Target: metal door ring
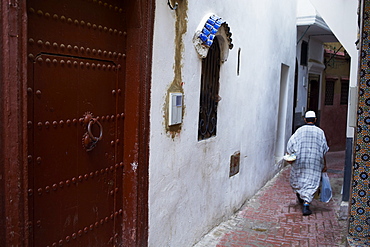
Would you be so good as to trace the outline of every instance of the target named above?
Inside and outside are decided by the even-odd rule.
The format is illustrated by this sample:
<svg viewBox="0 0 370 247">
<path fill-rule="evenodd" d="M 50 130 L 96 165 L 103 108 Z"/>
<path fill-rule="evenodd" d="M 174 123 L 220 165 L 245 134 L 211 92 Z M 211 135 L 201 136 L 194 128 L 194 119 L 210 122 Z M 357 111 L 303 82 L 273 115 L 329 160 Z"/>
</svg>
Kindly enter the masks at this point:
<svg viewBox="0 0 370 247">
<path fill-rule="evenodd" d="M 102 139 L 103 131 L 102 124 L 101 126 L 100 122 L 95 119 L 91 119 L 88 124 L 88 134 L 93 141 L 96 142 L 101 140 Z M 93 136 L 92 132 L 91 131 L 91 125 L 95 124 L 96 123 L 97 123 L 100 129 L 100 136 L 98 137 Z"/>
</svg>

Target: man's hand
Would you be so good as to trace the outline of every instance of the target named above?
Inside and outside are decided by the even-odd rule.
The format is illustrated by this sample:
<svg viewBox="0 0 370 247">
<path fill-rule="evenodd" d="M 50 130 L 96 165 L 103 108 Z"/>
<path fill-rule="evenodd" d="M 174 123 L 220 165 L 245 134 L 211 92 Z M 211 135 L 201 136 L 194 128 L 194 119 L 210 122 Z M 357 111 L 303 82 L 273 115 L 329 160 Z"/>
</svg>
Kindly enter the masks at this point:
<svg viewBox="0 0 370 247">
<path fill-rule="evenodd" d="M 322 170 L 322 172 L 327 172 L 327 166 L 325 164 Z"/>
<path fill-rule="evenodd" d="M 326 158 L 325 154 L 324 157 L 324 168 L 323 166 L 322 172 L 327 172 Z"/>
</svg>

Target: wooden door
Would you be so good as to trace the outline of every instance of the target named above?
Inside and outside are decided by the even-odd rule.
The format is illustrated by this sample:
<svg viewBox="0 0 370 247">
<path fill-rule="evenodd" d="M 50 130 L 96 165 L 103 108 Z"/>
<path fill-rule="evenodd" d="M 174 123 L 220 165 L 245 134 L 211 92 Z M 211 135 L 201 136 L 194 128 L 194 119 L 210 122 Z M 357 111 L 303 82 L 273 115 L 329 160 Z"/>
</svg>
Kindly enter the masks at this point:
<svg viewBox="0 0 370 247">
<path fill-rule="evenodd" d="M 123 1 L 88 1 L 80 0 L 58 1 L 47 1 L 29 0 L 27 4 L 28 28 L 28 110 L 29 188 L 30 244 L 36 246 L 123 246 L 123 223 L 134 219 L 128 219 L 123 207 L 123 184 L 124 164 L 124 144 L 125 100 L 126 15 L 127 10 Z"/>
<path fill-rule="evenodd" d="M 309 84 L 308 97 L 308 105 L 307 110 L 311 110 L 316 112 L 317 115 L 318 113 L 319 99 L 320 85 L 319 80 L 310 80 Z"/>
</svg>

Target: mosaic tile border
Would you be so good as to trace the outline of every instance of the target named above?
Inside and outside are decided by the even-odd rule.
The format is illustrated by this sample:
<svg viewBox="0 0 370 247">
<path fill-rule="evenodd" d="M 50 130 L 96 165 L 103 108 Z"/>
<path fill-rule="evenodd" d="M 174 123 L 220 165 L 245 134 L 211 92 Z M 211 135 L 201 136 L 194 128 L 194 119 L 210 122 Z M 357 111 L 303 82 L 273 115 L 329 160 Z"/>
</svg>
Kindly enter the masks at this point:
<svg viewBox="0 0 370 247">
<path fill-rule="evenodd" d="M 207 15 L 201 22 L 201 26 L 198 26 L 197 30 L 193 38 L 193 44 L 200 58 L 206 58 L 208 51 L 214 40 L 216 35 L 220 35 L 224 37 L 225 41 L 227 44 L 228 49 L 232 50 L 233 46 L 231 35 L 232 36 L 228 23 L 222 18 L 216 15 L 212 14 L 213 15 Z"/>
<path fill-rule="evenodd" d="M 352 194 L 348 234 L 354 238 L 349 237 L 348 241 L 361 238 L 369 238 L 370 228 L 370 186 L 369 182 L 370 172 L 370 107 L 370 17 L 370 0 L 365 0 L 364 5 L 362 39 L 362 44 L 360 57 L 359 92 L 358 118 L 357 137 L 355 155 L 355 159 L 353 167 Z"/>
<path fill-rule="evenodd" d="M 357 247 L 370 246 L 370 239 L 364 239 L 360 238 L 348 237 L 347 239 L 349 246 Z"/>
</svg>

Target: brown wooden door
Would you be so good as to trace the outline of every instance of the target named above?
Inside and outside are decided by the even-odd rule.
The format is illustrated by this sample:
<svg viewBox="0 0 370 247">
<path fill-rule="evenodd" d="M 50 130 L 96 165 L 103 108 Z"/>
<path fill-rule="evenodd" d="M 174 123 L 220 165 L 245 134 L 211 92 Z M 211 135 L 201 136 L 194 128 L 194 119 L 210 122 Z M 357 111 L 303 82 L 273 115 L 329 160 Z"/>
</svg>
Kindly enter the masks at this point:
<svg viewBox="0 0 370 247">
<path fill-rule="evenodd" d="M 31 0 L 27 2 L 28 26 L 28 78 L 29 176 L 29 190 L 30 242 L 34 246 L 123 246 L 122 229 L 125 215 L 123 205 L 123 160 L 124 118 L 126 33 L 125 6 L 120 0 L 108 2 L 75 0 L 65 1 L 45 1 Z"/>
</svg>

